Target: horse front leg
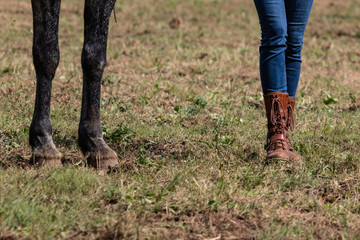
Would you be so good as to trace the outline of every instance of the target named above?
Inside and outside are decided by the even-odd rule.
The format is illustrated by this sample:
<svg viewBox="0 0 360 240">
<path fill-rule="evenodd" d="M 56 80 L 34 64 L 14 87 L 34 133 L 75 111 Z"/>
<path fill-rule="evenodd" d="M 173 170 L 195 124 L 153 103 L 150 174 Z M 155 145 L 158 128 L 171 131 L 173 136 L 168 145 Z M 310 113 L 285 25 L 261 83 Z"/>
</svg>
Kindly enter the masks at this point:
<svg viewBox="0 0 360 240">
<path fill-rule="evenodd" d="M 91 166 L 96 168 L 107 169 L 118 165 L 118 159 L 116 154 L 105 142 L 102 135 L 102 128 L 100 118 L 100 112 L 101 80 L 106 63 L 106 53 L 108 32 L 109 18 L 114 6 L 116 0 L 85 0 L 84 21 L 85 26 L 84 39 L 84 43 L 82 53 L 83 83 L 83 90 L 81 115 L 78 133 L 79 135 L 79 145 L 83 153 L 87 158 L 87 163 Z"/>
<path fill-rule="evenodd" d="M 35 108 L 29 134 L 29 142 L 33 150 L 31 161 L 33 164 L 44 165 L 57 165 L 61 164 L 61 155 L 54 145 L 52 138 L 52 128 L 50 120 L 50 106 L 52 82 L 59 62 L 58 32 L 58 28 L 60 5 L 60 0 L 32 0 L 33 20 L 33 61 L 37 78 Z"/>
</svg>

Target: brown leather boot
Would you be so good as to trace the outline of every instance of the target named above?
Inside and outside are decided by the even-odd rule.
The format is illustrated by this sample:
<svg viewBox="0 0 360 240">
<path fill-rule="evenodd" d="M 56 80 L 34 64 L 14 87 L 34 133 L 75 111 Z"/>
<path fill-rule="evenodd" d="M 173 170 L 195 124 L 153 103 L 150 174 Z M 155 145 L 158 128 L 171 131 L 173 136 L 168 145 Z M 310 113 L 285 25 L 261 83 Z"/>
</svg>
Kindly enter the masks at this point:
<svg viewBox="0 0 360 240">
<path fill-rule="evenodd" d="M 287 141 L 288 147 L 288 153 L 290 160 L 296 161 L 300 161 L 302 158 L 300 155 L 295 152 L 291 144 L 289 137 L 289 128 L 292 132 L 294 128 L 294 113 L 295 105 L 296 101 L 294 97 L 288 97 L 288 103 L 287 107 L 288 113 L 288 119 L 286 127 L 286 134 L 288 142 Z"/>
<path fill-rule="evenodd" d="M 273 159 L 289 160 L 288 147 L 288 141 L 286 128 L 288 121 L 288 108 L 287 110 L 288 102 L 288 94 L 281 92 L 270 92 L 264 95 L 264 99 L 268 124 L 267 144 L 265 145 L 265 149 L 267 152 L 266 162 Z"/>
</svg>

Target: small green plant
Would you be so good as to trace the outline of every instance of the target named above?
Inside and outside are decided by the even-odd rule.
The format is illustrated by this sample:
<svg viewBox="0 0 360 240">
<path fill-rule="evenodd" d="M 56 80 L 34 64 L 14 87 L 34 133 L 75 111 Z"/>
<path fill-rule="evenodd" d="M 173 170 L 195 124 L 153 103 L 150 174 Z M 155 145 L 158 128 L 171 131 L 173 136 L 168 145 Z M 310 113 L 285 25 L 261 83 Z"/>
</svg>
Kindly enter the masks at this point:
<svg viewBox="0 0 360 240">
<path fill-rule="evenodd" d="M 102 107 L 106 107 L 107 106 L 115 103 L 119 101 L 119 98 L 117 97 L 112 97 L 114 98 L 110 98 L 106 100 L 104 99 L 102 99 L 101 104 Z"/>
<path fill-rule="evenodd" d="M 200 98 L 196 98 L 198 99 L 195 99 L 194 104 L 197 106 L 201 109 L 206 108 L 204 107 L 208 104 L 207 103 L 204 99 Z"/>
<path fill-rule="evenodd" d="M 109 133 L 107 129 L 104 127 L 103 126 L 104 137 L 105 139 L 115 143 L 122 142 L 129 142 L 136 136 L 136 132 L 127 127 L 123 124 L 121 123 L 113 132 Z"/>
<path fill-rule="evenodd" d="M 332 104 L 336 104 L 340 101 L 337 99 L 332 97 L 326 92 L 325 92 L 327 96 L 327 98 L 323 100 L 324 104 L 328 105 Z"/>
</svg>

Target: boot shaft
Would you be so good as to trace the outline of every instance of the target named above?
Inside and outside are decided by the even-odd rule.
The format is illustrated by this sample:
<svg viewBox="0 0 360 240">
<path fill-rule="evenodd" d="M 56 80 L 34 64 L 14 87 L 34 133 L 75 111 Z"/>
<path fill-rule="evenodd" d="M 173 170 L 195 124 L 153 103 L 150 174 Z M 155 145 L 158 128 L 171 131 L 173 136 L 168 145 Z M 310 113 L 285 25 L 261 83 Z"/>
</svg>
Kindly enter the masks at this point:
<svg viewBox="0 0 360 240">
<path fill-rule="evenodd" d="M 295 105 L 296 101 L 294 97 L 288 97 L 288 106 L 287 104 L 288 114 L 287 129 L 291 129 L 293 132 L 295 122 L 294 117 L 294 113 Z"/>
<path fill-rule="evenodd" d="M 290 97 L 289 95 L 288 99 L 290 106 L 291 104 L 292 109 L 296 108 L 295 107 L 296 102 L 295 97 Z"/>
<path fill-rule="evenodd" d="M 264 95 L 265 109 L 266 107 L 266 114 L 268 122 L 268 128 L 269 130 L 274 128 L 275 127 L 280 128 L 284 128 L 285 129 L 288 124 L 288 108 L 289 98 L 287 93 L 279 92 L 270 92 Z"/>
</svg>

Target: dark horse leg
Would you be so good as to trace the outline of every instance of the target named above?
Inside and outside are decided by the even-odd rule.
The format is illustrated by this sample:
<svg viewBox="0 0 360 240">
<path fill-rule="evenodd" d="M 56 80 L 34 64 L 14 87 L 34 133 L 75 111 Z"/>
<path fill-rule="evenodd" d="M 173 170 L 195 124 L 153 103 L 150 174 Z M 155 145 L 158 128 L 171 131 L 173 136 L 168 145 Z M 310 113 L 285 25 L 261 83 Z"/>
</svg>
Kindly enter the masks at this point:
<svg viewBox="0 0 360 240">
<path fill-rule="evenodd" d="M 51 91 L 52 83 L 59 60 L 58 33 L 58 27 L 60 4 L 61 0 L 32 0 L 33 18 L 33 60 L 37 78 L 35 108 L 32 121 L 30 128 L 29 142 L 33 150 L 31 162 L 34 164 L 44 165 L 56 165 L 61 164 L 61 155 L 54 145 L 52 138 L 52 127 L 50 121 L 50 109 Z"/>
<path fill-rule="evenodd" d="M 84 41 L 82 56 L 83 80 L 83 90 L 81 116 L 79 127 L 79 146 L 86 157 L 88 165 L 98 168 L 106 169 L 118 165 L 118 159 L 116 154 L 105 142 L 102 135 L 102 128 L 100 118 L 100 105 L 101 79 L 106 63 L 106 53 L 108 32 L 109 18 L 114 6 L 116 0 L 85 0 L 84 20 L 85 24 Z"/>
</svg>

